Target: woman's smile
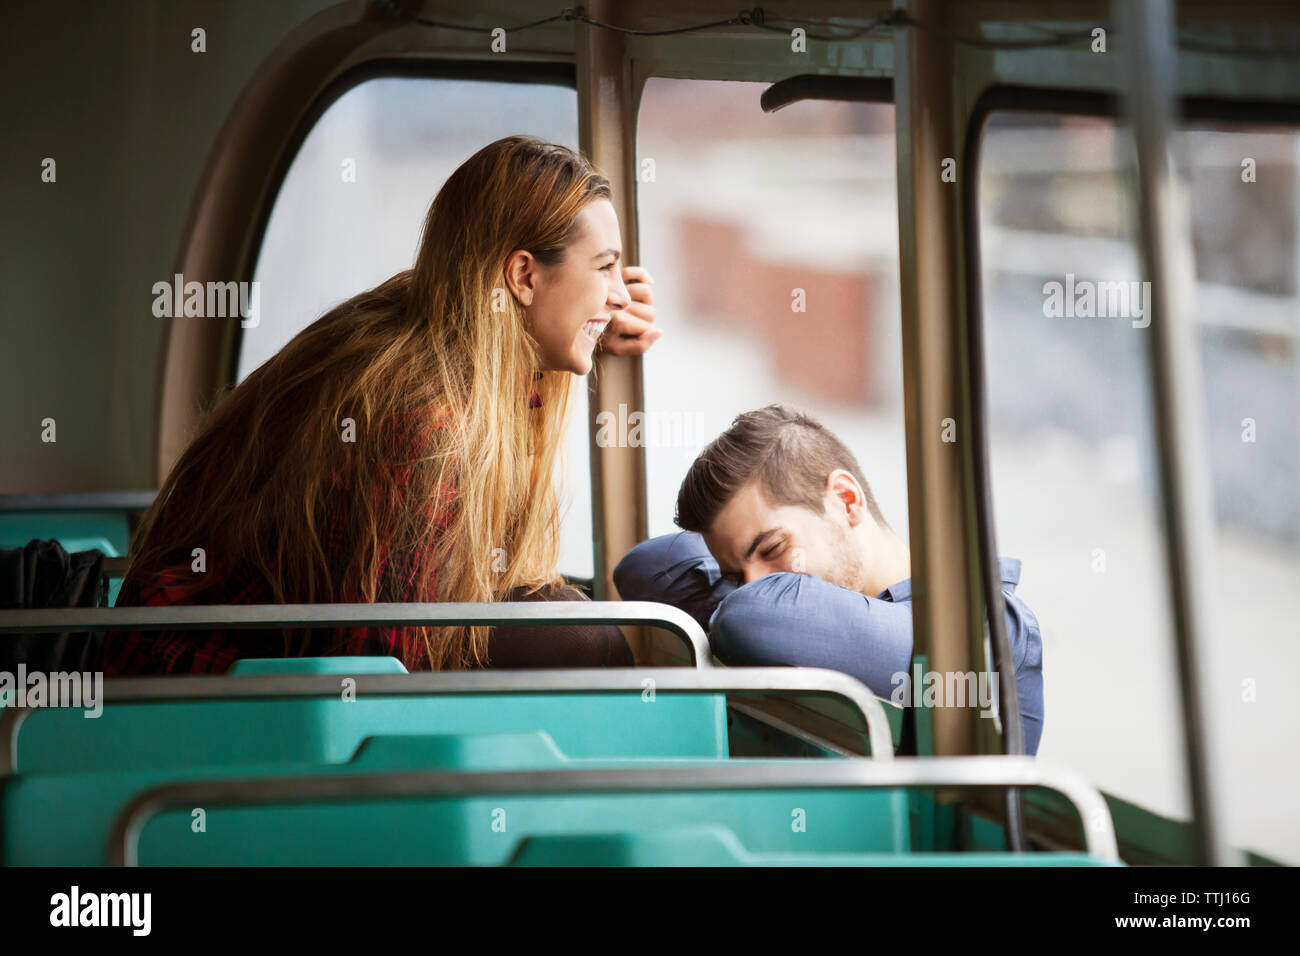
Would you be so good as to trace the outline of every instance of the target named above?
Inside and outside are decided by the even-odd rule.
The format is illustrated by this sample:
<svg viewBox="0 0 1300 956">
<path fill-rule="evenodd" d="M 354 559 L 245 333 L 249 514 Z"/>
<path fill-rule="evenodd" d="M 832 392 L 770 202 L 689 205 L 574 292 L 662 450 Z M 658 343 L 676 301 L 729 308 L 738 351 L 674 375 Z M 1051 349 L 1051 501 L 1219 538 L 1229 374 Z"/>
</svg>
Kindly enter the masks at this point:
<svg viewBox="0 0 1300 956">
<path fill-rule="evenodd" d="M 609 319 L 598 318 L 586 321 L 580 330 L 580 334 L 589 340 L 593 348 L 596 344 L 608 323 Z"/>
</svg>

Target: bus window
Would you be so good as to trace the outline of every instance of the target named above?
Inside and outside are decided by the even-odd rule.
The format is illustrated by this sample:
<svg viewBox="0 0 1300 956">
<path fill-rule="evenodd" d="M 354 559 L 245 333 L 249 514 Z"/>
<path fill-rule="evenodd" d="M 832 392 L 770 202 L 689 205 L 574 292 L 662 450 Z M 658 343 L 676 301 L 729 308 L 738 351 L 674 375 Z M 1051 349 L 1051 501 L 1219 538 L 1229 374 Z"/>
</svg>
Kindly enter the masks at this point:
<svg viewBox="0 0 1300 956">
<path fill-rule="evenodd" d="M 1141 284 L 1131 190 L 1134 172 L 1132 136 L 1108 119 L 1029 113 L 994 113 L 986 123 L 979 186 L 980 247 L 994 492 L 1000 548 L 1026 562 L 1020 590 L 1042 623 L 1046 717 L 1040 755 L 1076 766 L 1104 791 L 1183 821 L 1190 817 L 1162 523 L 1148 357 L 1149 291 Z M 1205 623 L 1212 669 L 1210 728 L 1230 766 L 1209 768 L 1226 785 L 1229 843 L 1295 861 L 1300 847 L 1281 798 L 1297 783 L 1296 762 L 1281 733 L 1297 716 L 1275 678 L 1300 662 L 1300 653 L 1283 626 L 1300 614 L 1298 551 L 1295 318 L 1296 142 L 1293 136 L 1186 131 L 1179 158 L 1188 160 L 1198 278 L 1195 296 L 1218 531 L 1212 575 L 1218 619 Z M 1242 157 L 1256 155 L 1273 188 L 1244 193 Z"/>
<path fill-rule="evenodd" d="M 1110 120 L 1031 113 L 994 113 L 985 124 L 978 197 L 991 463 L 999 548 L 1024 562 L 1019 592 L 1039 618 L 1043 642 L 1045 721 L 1039 756 L 1076 767 L 1101 789 L 1165 816 L 1190 819 L 1156 469 L 1151 391 L 1140 295 L 1138 250 L 1127 182 L 1133 173 L 1132 140 Z"/>
<path fill-rule="evenodd" d="M 1218 754 L 1227 764 L 1209 769 L 1220 782 L 1229 841 L 1293 865 L 1300 864 L 1300 835 L 1295 826 L 1292 794 L 1300 784 L 1300 763 L 1289 730 L 1300 724 L 1300 709 L 1285 677 L 1300 670 L 1300 647 L 1295 638 L 1300 612 L 1300 371 L 1300 130 L 1221 123 L 1180 132 L 1177 155 L 1188 179 L 1197 276 L 1196 317 L 1199 324 L 1207 452 L 1211 464 L 1216 522 L 1211 580 L 1216 592 L 1207 634 L 1210 646 L 1209 729 L 1218 739 Z"/>
<path fill-rule="evenodd" d="M 649 531 L 653 535 L 672 531 L 678 485 L 699 451 L 740 413 L 778 402 L 809 412 L 842 437 L 858 457 L 888 523 L 907 541 L 906 470 L 902 402 L 893 106 L 808 100 L 767 115 L 759 107 L 763 83 L 654 78 L 645 87 L 638 120 L 637 179 L 641 259 L 656 275 L 656 304 L 666 334 L 643 359 Z"/>
<path fill-rule="evenodd" d="M 300 331 L 334 305 L 412 265 L 428 205 L 451 172 L 478 149 L 503 136 L 527 133 L 577 149 L 577 102 L 574 88 L 547 84 L 431 78 L 380 78 L 361 83 L 333 102 L 306 136 L 284 179 L 267 224 L 254 277 L 261 285 L 261 322 L 243 331 L 237 373 L 240 381 Z M 568 438 L 565 483 L 569 502 L 562 535 L 560 571 L 589 579 L 593 570 L 586 382 L 577 385 Z"/>
</svg>

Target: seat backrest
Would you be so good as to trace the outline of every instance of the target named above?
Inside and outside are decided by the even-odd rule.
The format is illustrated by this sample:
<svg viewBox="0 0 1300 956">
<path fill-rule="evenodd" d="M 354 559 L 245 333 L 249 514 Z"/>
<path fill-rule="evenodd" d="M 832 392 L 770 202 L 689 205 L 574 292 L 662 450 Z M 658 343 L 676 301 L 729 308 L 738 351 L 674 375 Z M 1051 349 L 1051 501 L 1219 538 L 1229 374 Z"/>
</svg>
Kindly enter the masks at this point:
<svg viewBox="0 0 1300 956">
<path fill-rule="evenodd" d="M 56 539 L 70 553 L 88 550 L 99 550 L 110 558 L 126 555 L 131 533 L 125 512 L 110 510 L 90 510 L 84 511 L 54 510 L 49 511 L 20 511 L 0 512 L 0 549 L 24 547 L 32 539 Z"/>
<path fill-rule="evenodd" d="M 236 660 L 228 672 L 228 676 L 247 676 L 273 674 L 336 674 L 341 675 L 410 673 L 397 658 L 374 656 L 365 657 L 351 656 L 331 656 L 327 657 L 250 658 Z"/>
<path fill-rule="evenodd" d="M 498 865 L 509 863 L 528 836 L 671 828 L 687 821 L 723 826 L 749 846 L 771 852 L 850 850 L 902 853 L 909 847 L 907 796 L 901 791 L 795 791 L 787 790 L 585 795 L 523 794 L 506 797 L 452 798 L 403 803 L 364 801 L 327 806 L 274 803 L 243 808 L 204 807 L 163 815 L 149 825 L 142 862 L 184 865 L 379 864 Z M 0 792 L 0 839 L 4 865 L 102 865 L 114 821 L 133 799 L 151 788 L 200 779 L 240 781 L 340 773 L 366 775 L 418 770 L 523 772 L 571 768 L 710 766 L 731 761 L 572 759 L 547 734 L 396 735 L 368 738 L 343 766 L 295 765 L 237 765 L 203 770 L 157 769 L 21 775 L 10 779 Z M 332 849 L 312 848 L 322 838 L 332 842 Z"/>
<path fill-rule="evenodd" d="M 238 808 L 208 807 L 205 834 L 193 833 L 192 810 L 166 811 L 146 822 L 139 837 L 140 865 L 255 866 L 280 865 L 339 865 L 500 866 L 516 860 L 528 840 L 549 836 L 669 831 L 684 826 L 725 829 L 748 854 L 907 853 L 909 846 L 906 792 L 780 788 L 719 790 L 582 794 L 524 793 L 505 795 L 363 799 L 328 804 L 273 802 Z M 621 764 L 599 761 L 605 767 Z"/>
<path fill-rule="evenodd" d="M 24 774 L 6 779 L 0 787 L 0 862 L 4 865 L 102 866 L 112 821 L 135 795 L 151 787 L 194 777 L 201 772 L 177 768 L 150 768 Z M 380 773 L 417 769 L 476 770 L 519 770 L 555 768 L 573 764 L 545 732 L 377 736 L 364 739 L 351 760 L 341 766 L 312 764 L 238 764 L 201 770 L 204 779 L 251 778 L 289 773 L 337 772 Z"/>
<path fill-rule="evenodd" d="M 1044 787 L 1064 795 L 1079 814 L 1087 862 L 1119 862 L 1113 826 L 1103 797 L 1077 772 L 1018 756 L 919 758 L 910 761 L 778 759 L 610 764 L 537 771 L 434 772 L 195 781 L 152 789 L 137 796 L 114 824 L 109 859 L 124 863 L 227 865 L 299 864 L 499 865 L 515 861 L 529 838 L 583 837 L 582 847 L 649 860 L 682 844 L 681 827 L 708 829 L 699 855 L 765 863 L 768 855 L 909 854 L 908 795 L 922 789 Z M 195 842 L 188 834 L 186 812 L 197 805 L 217 815 L 222 841 Z M 988 852 L 982 864 L 1039 862 L 1038 853 L 1016 861 Z M 921 853 L 914 860 L 924 865 L 945 862 L 933 853 Z M 634 845 L 642 835 L 652 842 L 643 852 Z M 1043 854 L 1042 863 L 1071 862 Z M 724 828 L 736 838 L 732 843 L 715 828 Z M 972 862 L 963 855 L 952 855 L 951 862 Z"/>
<path fill-rule="evenodd" d="M 82 710 L 54 708 L 28 710 L 15 735 L 12 771 L 20 774 L 119 769 L 192 769 L 253 764 L 340 764 L 350 760 L 366 737 L 397 734 L 505 734 L 544 731 L 571 757 L 727 757 L 728 749 L 723 693 L 660 693 L 651 706 L 638 694 L 626 692 L 372 695 L 347 695 L 349 675 L 405 672 L 394 658 L 302 659 L 240 662 L 238 674 L 307 673 L 339 675 L 339 692 L 332 697 L 282 697 L 106 702 L 99 717 L 88 720 Z"/>
</svg>

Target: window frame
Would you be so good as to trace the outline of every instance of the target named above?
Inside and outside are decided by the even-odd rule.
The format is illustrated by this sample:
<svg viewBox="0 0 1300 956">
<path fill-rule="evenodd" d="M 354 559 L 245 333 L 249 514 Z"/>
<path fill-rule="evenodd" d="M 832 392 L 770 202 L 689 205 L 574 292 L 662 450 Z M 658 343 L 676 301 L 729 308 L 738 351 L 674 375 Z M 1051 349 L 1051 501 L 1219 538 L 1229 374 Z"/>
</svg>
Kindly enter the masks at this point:
<svg viewBox="0 0 1300 956">
<path fill-rule="evenodd" d="M 852 74 L 797 74 L 776 80 L 762 79 L 734 71 L 716 70 L 688 75 L 657 70 L 638 73 L 632 127 L 634 134 L 631 146 L 632 155 L 637 158 L 640 113 L 645 88 L 649 81 L 657 79 L 694 82 L 769 83 L 760 95 L 758 105 L 763 113 L 769 114 L 796 103 L 817 100 L 895 106 L 893 76 L 867 76 Z M 743 714 L 786 734 L 789 728 L 811 732 L 810 739 L 820 746 L 831 746 L 841 753 L 864 755 L 870 753 L 862 729 L 847 721 L 835 702 L 806 697 L 798 699 L 745 700 Z M 634 198 L 637 211 L 636 228 L 640 227 L 640 192 Z M 906 483 L 909 499 L 913 491 L 913 476 L 908 473 Z M 902 718 L 905 724 L 912 724 L 912 710 L 905 710 Z M 898 293 L 902 296 L 901 275 Z"/>
</svg>

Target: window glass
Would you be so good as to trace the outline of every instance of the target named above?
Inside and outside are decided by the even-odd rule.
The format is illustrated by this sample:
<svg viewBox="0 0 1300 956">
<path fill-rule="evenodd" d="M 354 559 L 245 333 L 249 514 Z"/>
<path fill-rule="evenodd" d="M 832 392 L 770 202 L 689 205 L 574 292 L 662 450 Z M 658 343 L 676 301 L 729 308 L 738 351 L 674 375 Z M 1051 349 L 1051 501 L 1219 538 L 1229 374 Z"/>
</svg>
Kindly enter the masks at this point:
<svg viewBox="0 0 1300 956">
<path fill-rule="evenodd" d="M 262 284 L 260 325 L 244 330 L 238 364 L 239 381 L 274 354 L 296 334 L 335 305 L 412 265 L 427 208 L 447 177 L 479 148 L 506 135 L 526 134 L 578 148 L 576 93 L 572 88 L 543 84 L 443 79 L 380 78 L 357 85 L 331 105 L 308 134 L 293 161 L 276 198 L 262 244 L 254 278 Z M 568 505 L 562 536 L 560 571 L 585 578 L 592 575 L 590 482 L 588 464 L 587 392 L 584 381 L 577 386 L 567 442 L 568 464 L 565 483 Z"/>
<path fill-rule="evenodd" d="M 651 426 L 645 433 L 650 534 L 672 532 L 677 490 L 697 453 L 739 414 L 777 401 L 809 412 L 842 437 L 855 453 L 890 526 L 907 541 L 906 471 L 902 405 L 893 106 L 808 100 L 765 115 L 758 102 L 767 84 L 654 78 L 645 87 L 638 123 L 637 162 L 641 260 L 656 277 L 656 304 L 665 335 L 643 359 L 645 399 Z"/>
<path fill-rule="evenodd" d="M 1163 554 L 1145 329 L 1140 318 L 1097 316 L 1095 291 L 1101 282 L 1127 285 L 1140 277 L 1129 186 L 1133 172 L 1132 142 L 1108 120 L 1006 112 L 990 116 L 985 127 L 979 187 L 980 249 L 989 405 L 989 435 L 999 547 L 1024 561 L 1019 593 L 1039 618 L 1043 642 L 1045 717 L 1039 756 L 1078 768 L 1103 790 L 1168 816 L 1189 818 L 1166 570 Z M 1083 288 L 1093 290 L 1092 307 L 1080 300 Z"/>
<path fill-rule="evenodd" d="M 1214 618 L 1208 631 L 1210 659 L 1209 719 L 1224 765 L 1213 768 L 1222 784 L 1229 841 L 1292 865 L 1300 864 L 1300 810 L 1292 796 L 1300 785 L 1300 757 L 1291 730 L 1300 725 L 1300 707 L 1286 677 L 1300 671 L 1300 650 L 1296 622 L 1300 620 L 1300 358 L 1297 354 L 1300 313 L 1300 134 L 1292 128 L 1226 124 L 1186 130 L 1179 135 L 1177 154 L 1188 180 L 1197 275 L 1196 318 L 1199 324 L 1207 450 L 1213 481 L 1216 522 L 1212 573 Z"/>
<path fill-rule="evenodd" d="M 1039 755 L 1076 767 L 1107 792 L 1179 820 L 1190 817 L 1162 525 L 1149 366 L 1149 294 L 1139 283 L 1132 136 L 1109 120 L 1033 113 L 1000 113 L 986 121 L 979 188 L 980 241 L 993 477 L 1000 548 L 1025 560 L 1020 591 L 1042 624 L 1046 718 Z M 1295 863 L 1300 846 L 1292 793 L 1297 782 L 1297 759 L 1285 736 L 1299 715 L 1275 676 L 1300 664 L 1293 623 L 1300 611 L 1297 498 L 1296 241 L 1296 148 L 1292 135 L 1186 131 L 1179 138 L 1191 190 L 1198 282 L 1195 296 L 1217 524 L 1209 653 L 1216 678 L 1209 690 L 1211 727 L 1227 765 L 1210 768 L 1226 786 L 1229 842 Z M 1242 158 L 1255 154 L 1268 185 L 1242 183 Z"/>
</svg>

